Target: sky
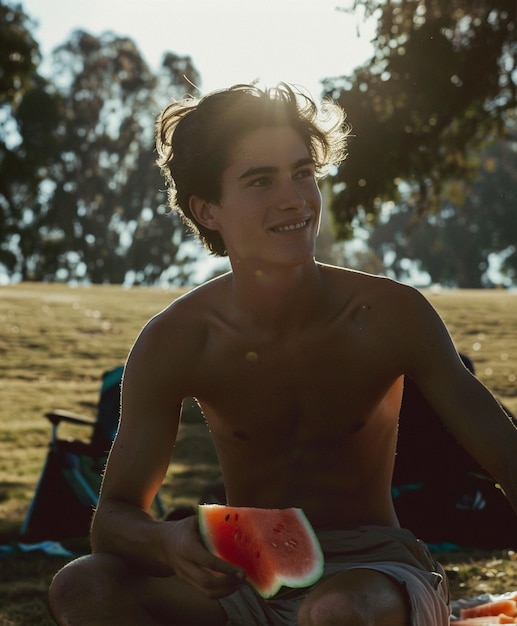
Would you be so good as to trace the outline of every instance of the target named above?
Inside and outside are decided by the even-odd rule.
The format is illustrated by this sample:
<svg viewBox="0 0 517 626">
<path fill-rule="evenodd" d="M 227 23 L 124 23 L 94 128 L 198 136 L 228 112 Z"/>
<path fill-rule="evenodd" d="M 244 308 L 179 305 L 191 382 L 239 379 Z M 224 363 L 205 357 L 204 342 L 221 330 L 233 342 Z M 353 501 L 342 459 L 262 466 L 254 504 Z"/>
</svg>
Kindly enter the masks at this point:
<svg viewBox="0 0 517 626">
<path fill-rule="evenodd" d="M 190 57 L 201 76 L 203 92 L 257 79 L 268 84 L 283 81 L 301 85 L 317 96 L 321 90 L 320 80 L 325 77 L 346 75 L 370 56 L 374 23 L 365 24 L 361 14 L 349 15 L 335 8 L 350 5 L 350 0 L 72 0 L 20 0 L 25 12 L 38 23 L 33 33 L 45 57 L 58 45 L 65 42 L 73 30 L 81 28 L 96 36 L 109 29 L 121 36 L 128 36 L 136 43 L 141 53 L 153 70 L 157 69 L 163 53 L 167 51 Z"/>
</svg>

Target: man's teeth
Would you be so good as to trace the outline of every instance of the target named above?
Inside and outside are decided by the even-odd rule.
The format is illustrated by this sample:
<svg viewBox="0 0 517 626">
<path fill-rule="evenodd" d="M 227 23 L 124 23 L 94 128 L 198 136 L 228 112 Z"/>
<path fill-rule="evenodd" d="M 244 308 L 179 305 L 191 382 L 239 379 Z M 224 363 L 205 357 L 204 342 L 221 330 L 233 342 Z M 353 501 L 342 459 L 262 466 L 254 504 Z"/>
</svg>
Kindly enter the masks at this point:
<svg viewBox="0 0 517 626">
<path fill-rule="evenodd" d="M 274 229 L 277 232 L 284 232 L 297 230 L 302 228 L 307 224 L 308 220 L 305 220 L 305 221 L 295 224 L 280 226 Z"/>
</svg>

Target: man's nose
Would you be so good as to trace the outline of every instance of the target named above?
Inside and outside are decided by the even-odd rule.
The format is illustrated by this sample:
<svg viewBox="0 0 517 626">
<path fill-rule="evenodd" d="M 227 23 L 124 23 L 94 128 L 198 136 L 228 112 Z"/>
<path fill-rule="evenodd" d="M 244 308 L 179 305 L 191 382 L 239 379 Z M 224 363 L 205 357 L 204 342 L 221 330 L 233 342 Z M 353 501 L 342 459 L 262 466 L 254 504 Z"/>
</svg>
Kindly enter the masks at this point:
<svg viewBox="0 0 517 626">
<path fill-rule="evenodd" d="M 289 210 L 291 209 L 300 210 L 306 205 L 306 200 L 304 195 L 295 181 L 291 179 L 284 180 L 281 190 L 281 194 L 278 205 L 281 210 Z"/>
</svg>

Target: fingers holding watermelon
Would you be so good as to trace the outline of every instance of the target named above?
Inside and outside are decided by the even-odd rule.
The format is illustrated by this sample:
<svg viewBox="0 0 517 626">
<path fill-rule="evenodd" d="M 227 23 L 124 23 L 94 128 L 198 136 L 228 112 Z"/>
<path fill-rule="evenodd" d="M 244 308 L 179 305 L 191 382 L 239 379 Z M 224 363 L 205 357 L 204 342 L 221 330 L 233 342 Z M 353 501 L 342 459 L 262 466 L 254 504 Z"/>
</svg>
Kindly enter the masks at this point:
<svg viewBox="0 0 517 626">
<path fill-rule="evenodd" d="M 236 571 L 223 572 L 201 566 L 204 571 L 204 575 L 200 580 L 203 585 L 197 588 L 207 597 L 213 599 L 218 599 L 231 594 L 239 588 L 246 578 L 246 574 L 240 570 Z"/>
<path fill-rule="evenodd" d="M 237 590 L 247 577 L 243 569 L 211 554 L 204 545 L 198 532 L 196 516 L 193 516 L 182 520 L 168 522 L 167 539 L 165 548 L 169 554 L 169 560 L 176 575 L 194 587 L 210 599 L 217 599 L 228 595 Z"/>
</svg>

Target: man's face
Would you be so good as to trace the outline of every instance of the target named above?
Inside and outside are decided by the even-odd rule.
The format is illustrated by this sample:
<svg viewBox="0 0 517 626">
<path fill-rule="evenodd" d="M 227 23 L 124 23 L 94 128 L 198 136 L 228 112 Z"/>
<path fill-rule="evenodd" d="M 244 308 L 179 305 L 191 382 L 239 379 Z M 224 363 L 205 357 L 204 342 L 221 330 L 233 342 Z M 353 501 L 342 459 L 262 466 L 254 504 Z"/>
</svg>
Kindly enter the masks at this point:
<svg viewBox="0 0 517 626">
<path fill-rule="evenodd" d="M 313 259 L 315 252 L 315 240 L 319 227 L 321 211 L 321 195 L 316 182 L 314 164 L 309 152 L 298 133 L 288 126 L 262 128 L 244 135 L 231 151 L 229 157 L 229 164 L 222 174 L 220 202 L 212 207 L 216 229 L 221 233 L 232 263 L 249 261 L 257 263 L 302 263 Z"/>
</svg>

